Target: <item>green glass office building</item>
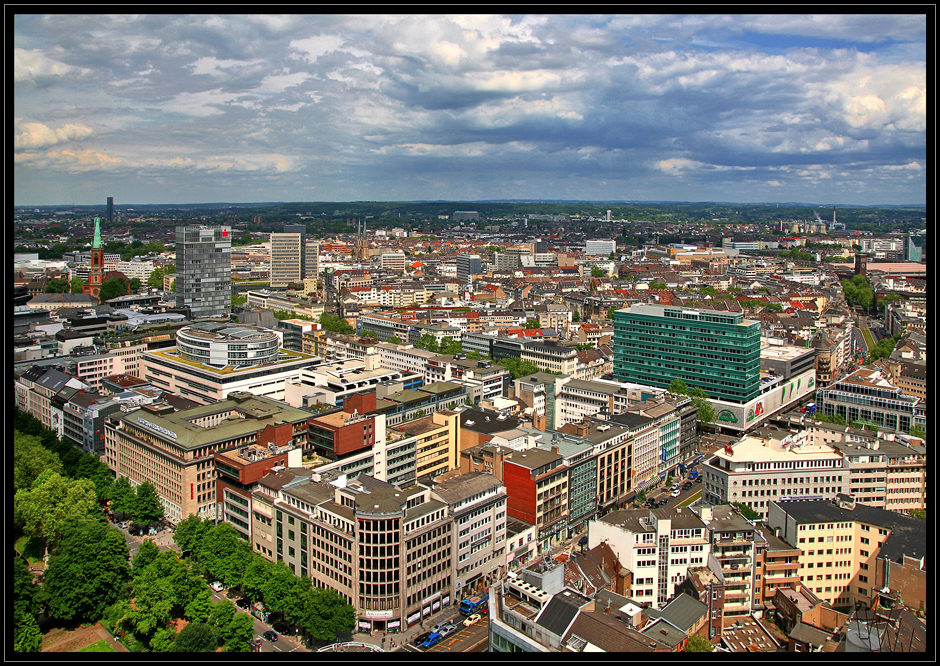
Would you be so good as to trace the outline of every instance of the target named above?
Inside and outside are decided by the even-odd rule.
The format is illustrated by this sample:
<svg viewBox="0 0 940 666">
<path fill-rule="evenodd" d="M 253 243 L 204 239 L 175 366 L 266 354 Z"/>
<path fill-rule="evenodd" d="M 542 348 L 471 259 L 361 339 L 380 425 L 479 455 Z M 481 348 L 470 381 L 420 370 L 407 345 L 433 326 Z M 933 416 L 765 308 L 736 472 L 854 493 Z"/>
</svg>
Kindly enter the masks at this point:
<svg viewBox="0 0 940 666">
<path fill-rule="evenodd" d="M 744 404 L 760 395 L 760 322 L 744 319 L 744 314 L 653 305 L 634 305 L 614 312 L 614 379 L 667 388 L 674 379 L 681 379 L 690 387 L 700 387 L 710 398 Z"/>
</svg>

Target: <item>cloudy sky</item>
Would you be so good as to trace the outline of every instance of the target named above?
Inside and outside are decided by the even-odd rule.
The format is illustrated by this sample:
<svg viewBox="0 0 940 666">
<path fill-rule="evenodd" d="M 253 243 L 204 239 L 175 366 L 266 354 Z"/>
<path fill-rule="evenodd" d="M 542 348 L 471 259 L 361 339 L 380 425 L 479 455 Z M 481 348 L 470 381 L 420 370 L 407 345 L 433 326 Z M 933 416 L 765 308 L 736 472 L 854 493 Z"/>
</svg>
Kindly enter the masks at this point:
<svg viewBox="0 0 940 666">
<path fill-rule="evenodd" d="M 845 203 L 876 204 L 926 203 L 926 18 L 918 15 L 514 16 L 123 16 L 17 15 L 14 26 L 14 205 L 94 204 L 114 195 L 116 204 L 278 201 L 548 199 Z"/>
</svg>

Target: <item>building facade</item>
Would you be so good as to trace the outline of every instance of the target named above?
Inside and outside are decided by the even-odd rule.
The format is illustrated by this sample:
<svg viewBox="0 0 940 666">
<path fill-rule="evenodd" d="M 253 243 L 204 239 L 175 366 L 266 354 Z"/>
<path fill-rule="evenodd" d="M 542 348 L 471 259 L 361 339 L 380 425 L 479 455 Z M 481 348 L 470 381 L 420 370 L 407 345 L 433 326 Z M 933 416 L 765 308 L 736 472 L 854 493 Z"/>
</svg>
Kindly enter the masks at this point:
<svg viewBox="0 0 940 666">
<path fill-rule="evenodd" d="M 270 233 L 270 250 L 270 287 L 275 288 L 285 288 L 291 284 L 302 283 L 304 278 L 304 256 L 305 252 L 304 235 L 299 233 Z"/>
<path fill-rule="evenodd" d="M 177 307 L 189 308 L 193 318 L 227 316 L 231 310 L 231 229 L 227 226 L 199 226 L 176 226 Z"/>
</svg>

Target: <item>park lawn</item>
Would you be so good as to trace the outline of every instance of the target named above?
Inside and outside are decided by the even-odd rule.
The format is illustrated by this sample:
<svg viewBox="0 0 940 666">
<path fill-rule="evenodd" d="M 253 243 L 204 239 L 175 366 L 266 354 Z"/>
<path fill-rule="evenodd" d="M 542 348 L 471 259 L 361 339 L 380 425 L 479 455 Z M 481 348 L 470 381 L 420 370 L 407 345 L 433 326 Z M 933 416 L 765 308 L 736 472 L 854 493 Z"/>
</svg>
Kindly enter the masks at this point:
<svg viewBox="0 0 940 666">
<path fill-rule="evenodd" d="M 16 551 L 26 557 L 30 565 L 43 561 L 44 549 L 42 543 L 35 539 L 31 539 L 25 535 L 21 535 L 14 541 L 14 547 Z"/>
<path fill-rule="evenodd" d="M 106 640 L 100 640 L 96 642 L 77 650 L 77 652 L 117 652 Z"/>
</svg>

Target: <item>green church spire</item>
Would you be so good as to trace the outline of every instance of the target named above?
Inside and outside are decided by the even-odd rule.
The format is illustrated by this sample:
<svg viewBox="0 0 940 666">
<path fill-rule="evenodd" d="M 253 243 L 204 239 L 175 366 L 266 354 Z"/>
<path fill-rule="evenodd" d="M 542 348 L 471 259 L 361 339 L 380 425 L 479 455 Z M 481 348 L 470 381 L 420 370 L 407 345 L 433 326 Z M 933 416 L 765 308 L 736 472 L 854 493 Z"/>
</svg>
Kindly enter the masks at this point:
<svg viewBox="0 0 940 666">
<path fill-rule="evenodd" d="M 96 249 L 102 247 L 101 241 L 101 237 L 100 226 L 101 220 L 100 216 L 95 216 L 94 220 L 95 224 L 94 236 L 93 245 L 92 247 Z"/>
</svg>

